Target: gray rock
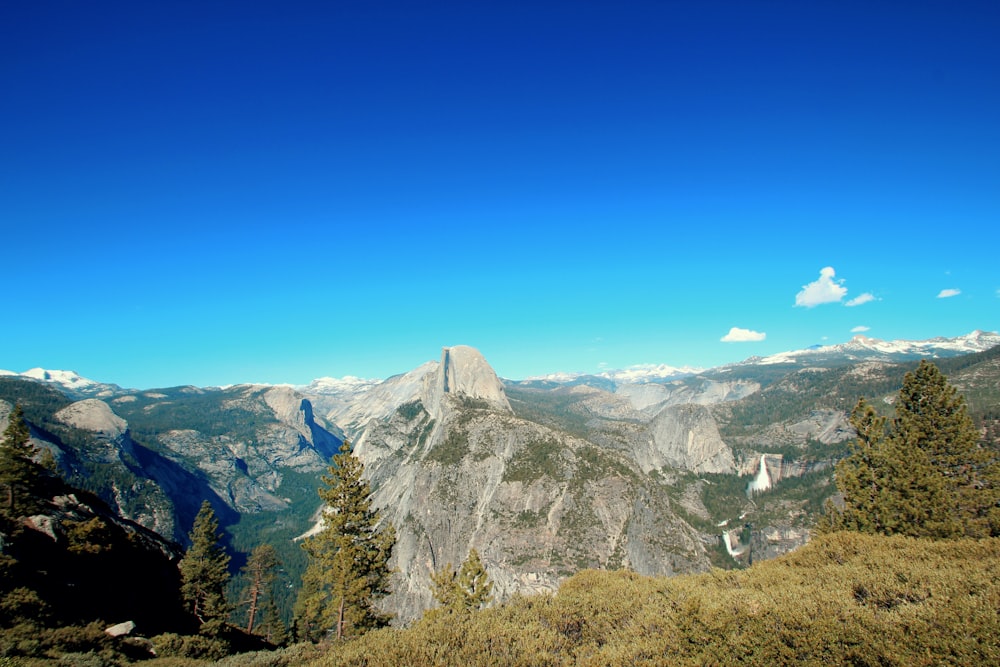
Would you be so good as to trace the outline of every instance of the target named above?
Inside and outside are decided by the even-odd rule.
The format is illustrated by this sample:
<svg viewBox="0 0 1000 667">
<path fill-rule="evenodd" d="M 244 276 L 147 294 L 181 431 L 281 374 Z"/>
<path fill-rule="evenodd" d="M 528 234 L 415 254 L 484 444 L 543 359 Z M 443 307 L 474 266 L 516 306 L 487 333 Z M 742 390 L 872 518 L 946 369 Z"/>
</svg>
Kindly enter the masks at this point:
<svg viewBox="0 0 1000 667">
<path fill-rule="evenodd" d="M 109 627 L 105 629 L 105 633 L 113 637 L 127 636 L 133 632 L 136 626 L 133 621 L 127 621 Z"/>
</svg>

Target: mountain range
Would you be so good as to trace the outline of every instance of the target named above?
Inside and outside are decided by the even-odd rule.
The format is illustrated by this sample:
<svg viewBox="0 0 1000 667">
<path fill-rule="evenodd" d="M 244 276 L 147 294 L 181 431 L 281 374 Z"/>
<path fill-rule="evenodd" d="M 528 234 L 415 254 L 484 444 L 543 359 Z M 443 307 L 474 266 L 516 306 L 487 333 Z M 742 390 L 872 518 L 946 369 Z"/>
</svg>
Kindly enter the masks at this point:
<svg viewBox="0 0 1000 667">
<path fill-rule="evenodd" d="M 404 622 L 430 606 L 429 575 L 449 563 L 460 563 L 472 547 L 481 554 L 501 600 L 517 592 L 555 590 L 564 578 L 583 568 L 628 568 L 644 574 L 670 574 L 736 566 L 783 553 L 806 541 L 822 502 L 834 493 L 830 469 L 854 434 L 846 417 L 860 395 L 875 399 L 885 410 L 915 358 L 937 359 L 989 433 L 1000 412 L 1000 335 L 977 331 L 959 338 L 884 342 L 858 336 L 848 343 L 800 350 L 711 369 L 646 366 L 594 375 L 562 374 L 516 381 L 500 379 L 480 352 L 464 345 L 444 348 L 439 359 L 384 380 L 320 378 L 305 386 L 240 385 L 221 388 L 179 387 L 141 391 L 89 380 L 67 371 L 0 372 L 0 429 L 15 402 L 23 406 L 36 444 L 51 451 L 64 477 L 100 496 L 120 515 L 182 544 L 201 500 L 210 499 L 227 531 L 228 547 L 238 556 L 264 540 L 279 547 L 291 589 L 304 558 L 294 542 L 315 524 L 319 478 L 343 439 L 351 439 L 374 489 L 374 502 L 397 529 L 394 589 L 386 604 Z"/>
</svg>

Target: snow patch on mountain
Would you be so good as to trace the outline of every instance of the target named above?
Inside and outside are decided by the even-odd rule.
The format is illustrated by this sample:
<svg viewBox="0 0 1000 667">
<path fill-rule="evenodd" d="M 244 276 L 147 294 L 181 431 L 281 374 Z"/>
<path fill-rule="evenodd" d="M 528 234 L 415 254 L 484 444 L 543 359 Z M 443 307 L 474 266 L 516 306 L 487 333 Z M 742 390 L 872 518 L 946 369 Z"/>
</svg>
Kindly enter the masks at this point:
<svg viewBox="0 0 1000 667">
<path fill-rule="evenodd" d="M 341 378 L 327 377 L 316 378 L 307 385 L 300 385 L 295 387 L 299 392 L 307 394 L 340 396 L 341 395 L 356 395 L 379 384 L 384 380 L 378 379 L 367 379 L 349 375 Z"/>
<path fill-rule="evenodd" d="M 559 372 L 525 378 L 524 382 L 550 382 L 558 384 L 570 384 L 589 377 L 607 380 L 615 384 L 631 384 L 660 382 L 698 374 L 706 369 L 690 366 L 677 367 L 666 364 L 638 364 L 622 369 L 608 370 L 596 374 L 580 372 Z"/>
<path fill-rule="evenodd" d="M 123 391 L 119 385 L 99 382 L 83 377 L 71 370 L 51 370 L 40 368 L 33 368 L 21 373 L 9 371 L 0 371 L 0 375 L 25 378 L 57 386 L 74 397 L 108 397 Z"/>
<path fill-rule="evenodd" d="M 900 340 L 886 341 L 858 334 L 846 343 L 824 346 L 815 346 L 802 350 L 782 352 L 765 357 L 753 357 L 741 363 L 756 365 L 767 365 L 800 363 L 811 358 L 836 356 L 848 361 L 863 360 L 880 360 L 889 361 L 909 359 L 947 357 L 970 353 L 985 351 L 1000 344 L 1000 333 L 975 330 L 969 334 L 953 338 L 937 337 L 920 341 Z"/>
</svg>

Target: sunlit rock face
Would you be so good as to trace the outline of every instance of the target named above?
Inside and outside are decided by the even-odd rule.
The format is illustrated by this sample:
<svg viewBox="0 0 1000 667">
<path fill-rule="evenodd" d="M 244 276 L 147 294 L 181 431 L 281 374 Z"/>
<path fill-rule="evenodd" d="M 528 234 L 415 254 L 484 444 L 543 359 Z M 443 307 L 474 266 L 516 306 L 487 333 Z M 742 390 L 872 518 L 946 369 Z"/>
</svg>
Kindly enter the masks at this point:
<svg viewBox="0 0 1000 667">
<path fill-rule="evenodd" d="M 441 361 L 424 375 L 424 386 L 388 416 L 370 419 L 354 446 L 374 489 L 373 502 L 398 531 L 393 563 L 397 573 L 387 607 L 403 621 L 416 618 L 433 603 L 428 585 L 431 573 L 449 564 L 459 565 L 474 546 L 480 554 L 494 582 L 499 600 L 520 593 L 555 590 L 563 578 L 586 567 L 627 567 L 642 573 L 664 575 L 708 569 L 710 563 L 703 538 L 673 512 L 667 487 L 644 475 L 628 451 L 604 448 L 560 430 L 515 416 L 499 379 L 479 352 L 469 347 L 444 348 Z"/>
<path fill-rule="evenodd" d="M 503 386 L 493 369 L 477 349 L 467 346 L 455 346 L 443 348 L 440 362 L 435 374 L 426 376 L 429 383 L 425 387 L 425 404 L 433 417 L 440 418 L 442 398 L 446 395 L 462 396 L 484 402 L 494 409 L 509 412 L 511 408 L 504 391 Z"/>
<path fill-rule="evenodd" d="M 665 408 L 652 419 L 649 427 L 650 437 L 648 443 L 637 445 L 635 452 L 636 460 L 645 472 L 665 467 L 677 468 L 702 473 L 724 473 L 735 472 L 736 468 L 732 450 L 721 438 L 716 423 L 709 410 L 703 406 L 690 404 Z"/>
</svg>

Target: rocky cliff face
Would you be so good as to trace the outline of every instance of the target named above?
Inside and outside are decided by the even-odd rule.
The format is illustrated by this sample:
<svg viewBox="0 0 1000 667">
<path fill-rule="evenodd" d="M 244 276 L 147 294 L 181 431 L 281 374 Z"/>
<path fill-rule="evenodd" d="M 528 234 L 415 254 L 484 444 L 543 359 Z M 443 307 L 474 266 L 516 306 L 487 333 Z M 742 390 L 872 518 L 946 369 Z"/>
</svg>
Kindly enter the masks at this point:
<svg viewBox="0 0 1000 667">
<path fill-rule="evenodd" d="M 342 442 L 332 434 L 325 421 L 317 421 L 309 401 L 288 387 L 239 386 L 225 391 L 219 398 L 219 408 L 253 416 L 253 427 L 242 433 L 217 433 L 205 428 L 176 428 L 158 434 L 157 440 L 168 460 L 183 470 L 196 470 L 204 474 L 211 491 L 230 507 L 241 514 L 284 509 L 289 501 L 276 495 L 285 469 L 321 473 Z M 170 473 L 169 466 L 159 466 L 153 472 L 172 494 L 182 493 L 190 481 Z"/>
<path fill-rule="evenodd" d="M 355 453 L 362 461 L 375 489 L 374 502 L 397 528 L 398 540 L 394 555 L 396 587 L 387 605 L 404 620 L 415 618 L 432 603 L 428 587 L 431 573 L 449 563 L 460 564 L 473 546 L 480 552 L 501 599 L 517 592 L 554 590 L 562 578 L 584 567 L 627 567 L 653 575 L 707 569 L 709 561 L 702 537 L 673 512 L 666 488 L 650 479 L 627 454 L 598 446 L 556 429 L 515 416 L 501 384 L 478 352 L 469 348 L 446 348 L 437 367 L 426 374 L 421 392 L 383 419 L 371 419 L 356 442 Z"/>
<path fill-rule="evenodd" d="M 835 461 L 828 459 L 814 461 L 790 460 L 779 454 L 763 454 L 758 457 L 748 458 L 739 466 L 738 474 L 761 480 L 760 490 L 766 490 L 784 479 L 796 478 L 808 474 L 832 469 Z M 763 463 L 763 472 L 761 467 Z"/>
<path fill-rule="evenodd" d="M 388 418 L 403 404 L 421 399 L 426 384 L 433 382 L 425 378 L 435 377 L 439 363 L 431 361 L 424 364 L 404 374 L 394 376 L 376 385 L 365 388 L 354 396 L 351 401 L 344 401 L 334 407 L 326 416 L 327 420 L 340 426 L 350 437 L 355 438 L 363 431 L 371 420 L 382 420 Z"/>
<path fill-rule="evenodd" d="M 509 412 L 511 409 L 502 385 L 492 368 L 478 350 L 467 346 L 456 346 L 443 348 L 440 363 L 429 387 L 425 387 L 425 403 L 432 417 L 439 418 L 442 414 L 441 401 L 445 395 L 458 395 L 484 403 L 493 409 Z"/>
<path fill-rule="evenodd" d="M 164 488 L 143 469 L 138 448 L 131 436 L 127 422 L 117 414 L 103 400 L 85 399 L 73 403 L 55 413 L 54 419 L 69 428 L 87 434 L 84 438 L 69 438 L 78 442 L 74 448 L 65 442 L 45 444 L 53 452 L 61 468 L 71 471 L 74 476 L 87 478 L 99 471 L 104 479 L 100 484 L 103 498 L 122 516 L 172 540 L 180 531 L 169 497 Z"/>
<path fill-rule="evenodd" d="M 654 417 L 649 428 L 651 436 L 650 446 L 636 449 L 635 456 L 644 472 L 665 467 L 677 468 L 702 473 L 730 473 L 736 470 L 732 451 L 719 434 L 718 428 L 708 409 L 703 406 L 690 404 L 665 408 Z"/>
<path fill-rule="evenodd" d="M 628 399 L 635 410 L 646 413 L 651 416 L 667 406 L 686 405 L 708 405 L 741 399 L 760 390 L 760 383 L 748 380 L 720 381 L 694 377 L 663 384 L 656 383 L 624 384 L 617 386 L 615 393 Z"/>
<path fill-rule="evenodd" d="M 91 398 L 70 403 L 48 395 L 46 404 L 63 405 L 48 417 L 41 408 L 33 411 L 49 430 L 33 428 L 36 444 L 52 452 L 63 475 L 97 494 L 121 515 L 173 540 L 183 542 L 202 500 L 209 499 L 228 521 L 240 514 L 287 509 L 291 500 L 278 492 L 284 477 L 289 471 L 318 477 L 341 445 L 330 424 L 314 415 L 309 401 L 287 387 L 239 386 L 220 391 L 188 387 L 122 394 L 105 401 Z M 9 403 L 0 401 L 4 418 L 9 410 Z M 139 442 L 134 439 L 130 423 L 136 424 Z"/>
</svg>

